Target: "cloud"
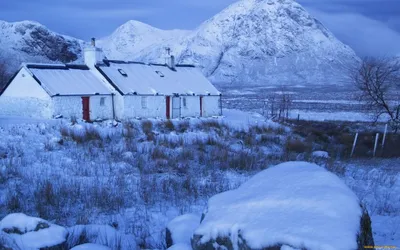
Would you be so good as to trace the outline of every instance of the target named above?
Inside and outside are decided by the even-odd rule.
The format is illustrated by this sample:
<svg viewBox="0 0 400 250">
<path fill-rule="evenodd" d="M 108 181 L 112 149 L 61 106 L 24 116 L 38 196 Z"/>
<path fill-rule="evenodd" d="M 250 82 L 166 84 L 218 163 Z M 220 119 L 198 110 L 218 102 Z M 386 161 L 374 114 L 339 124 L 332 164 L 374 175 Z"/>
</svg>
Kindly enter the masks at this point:
<svg viewBox="0 0 400 250">
<path fill-rule="evenodd" d="M 351 47 L 361 56 L 385 56 L 399 54 L 400 52 L 400 33 L 399 33 L 392 29 L 386 24 L 380 21 L 372 19 L 357 13 L 327 13 L 319 10 L 309 9 L 310 13 L 325 24 L 325 26 L 333 32 L 338 38 Z"/>
</svg>

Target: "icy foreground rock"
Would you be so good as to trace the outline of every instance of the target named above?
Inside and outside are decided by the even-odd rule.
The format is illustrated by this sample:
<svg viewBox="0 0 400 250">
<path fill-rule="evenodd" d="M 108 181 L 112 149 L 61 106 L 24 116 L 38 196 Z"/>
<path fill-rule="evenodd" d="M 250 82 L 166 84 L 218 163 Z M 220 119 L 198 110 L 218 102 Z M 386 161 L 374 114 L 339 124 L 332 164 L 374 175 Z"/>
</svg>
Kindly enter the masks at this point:
<svg viewBox="0 0 400 250">
<path fill-rule="evenodd" d="M 68 231 L 63 227 L 49 223 L 49 222 L 39 218 L 31 217 L 21 213 L 17 213 L 8 215 L 1 220 L 0 225 L 0 249 L 6 248 L 19 249 L 67 249 L 67 245 L 66 241 L 68 236 Z"/>
<path fill-rule="evenodd" d="M 347 250 L 360 249 L 365 245 L 373 245 L 372 233 L 368 214 L 361 208 L 358 198 L 337 176 L 314 164 L 303 162 L 287 162 L 268 169 L 256 175 L 237 189 L 216 195 L 209 200 L 207 209 L 200 225 L 196 230 L 192 239 L 192 246 L 194 250 L 205 249 L 274 249 L 287 248 L 314 250 L 320 249 L 329 250 Z"/>
</svg>

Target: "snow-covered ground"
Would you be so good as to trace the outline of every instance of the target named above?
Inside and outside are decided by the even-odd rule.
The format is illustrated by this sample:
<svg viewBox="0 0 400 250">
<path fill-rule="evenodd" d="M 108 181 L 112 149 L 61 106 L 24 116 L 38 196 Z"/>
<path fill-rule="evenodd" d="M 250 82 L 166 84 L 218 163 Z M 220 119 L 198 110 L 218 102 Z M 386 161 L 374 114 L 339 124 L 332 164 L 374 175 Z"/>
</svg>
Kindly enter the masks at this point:
<svg viewBox="0 0 400 250">
<path fill-rule="evenodd" d="M 132 236 L 141 248 L 165 248 L 165 228 L 172 219 L 186 213 L 201 214 L 208 199 L 215 194 L 235 188 L 263 169 L 288 160 L 294 160 L 302 154 L 287 151 L 286 140 L 293 135 L 291 130 L 270 121 L 255 113 L 248 113 L 235 110 L 224 110 L 225 118 L 195 119 L 168 122 L 164 121 L 133 121 L 115 125 L 112 121 L 99 124 L 78 123 L 72 126 L 68 120 L 40 120 L 0 116 L 0 218 L 14 212 L 23 212 L 32 216 L 43 218 L 56 224 L 68 227 L 81 224 L 109 225 L 122 234 Z M 346 170 L 337 172 L 367 206 L 371 214 L 376 245 L 400 245 L 400 230 L 398 226 L 400 218 L 400 180 L 396 166 L 400 165 L 400 159 L 335 162 Z"/>
</svg>

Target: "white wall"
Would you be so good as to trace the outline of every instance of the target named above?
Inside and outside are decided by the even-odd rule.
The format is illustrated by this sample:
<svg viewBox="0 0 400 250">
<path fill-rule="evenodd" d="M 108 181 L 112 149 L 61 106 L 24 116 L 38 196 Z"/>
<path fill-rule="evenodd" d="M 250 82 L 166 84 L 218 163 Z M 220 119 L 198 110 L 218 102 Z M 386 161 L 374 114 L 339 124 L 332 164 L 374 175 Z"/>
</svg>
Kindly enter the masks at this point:
<svg viewBox="0 0 400 250">
<path fill-rule="evenodd" d="M 32 97 L 17 97 L 3 96 L 3 94 L 0 98 L 0 116 L 16 116 L 38 118 L 51 119 L 53 112 L 53 108 L 51 100 L 44 100 Z"/>
<path fill-rule="evenodd" d="M 66 118 L 75 117 L 82 120 L 83 116 L 82 97 L 80 96 L 53 96 L 54 110 L 54 115 L 61 115 Z M 89 96 L 90 120 L 103 119 L 113 119 L 112 102 L 112 96 Z M 104 106 L 100 106 L 100 102 L 101 97 L 105 98 Z"/>
<path fill-rule="evenodd" d="M 21 68 L 21 69 L 11 83 L 0 97 L 0 115 L 9 116 L 20 116 L 36 118 L 43 118 L 48 119 L 52 118 L 53 108 L 51 98 L 46 92 L 25 68 Z"/>
<path fill-rule="evenodd" d="M 47 93 L 24 67 L 21 69 L 2 95 L 8 97 L 30 97 L 39 99 L 47 101 L 51 99 Z"/>
<path fill-rule="evenodd" d="M 61 115 L 66 118 L 77 117 L 75 118 L 82 119 L 83 115 L 82 105 L 82 101 L 81 97 L 77 96 L 56 96 L 52 98 L 53 100 L 54 112 L 54 116 Z"/>
<path fill-rule="evenodd" d="M 203 117 L 206 117 L 217 116 L 221 115 L 220 100 L 221 97 L 219 96 L 204 96 L 203 99 Z"/>
<path fill-rule="evenodd" d="M 112 96 L 91 96 L 90 99 L 90 105 L 89 103 L 90 111 L 90 116 L 91 120 L 95 120 L 99 119 L 102 120 L 109 119 L 113 119 L 113 111 Z M 100 105 L 101 99 L 102 98 L 104 98 L 104 105 L 102 106 Z"/>
<path fill-rule="evenodd" d="M 114 106 L 115 112 L 115 119 L 120 120 L 124 120 L 124 108 L 125 110 L 124 102 L 124 98 L 126 98 L 118 93 L 117 92 L 114 96 L 114 102 L 115 108 Z"/>
<path fill-rule="evenodd" d="M 181 96 L 181 116 L 184 117 L 199 117 L 200 115 L 200 97 L 198 96 Z M 186 107 L 184 107 L 183 103 L 183 99 L 186 98 Z"/>
<path fill-rule="evenodd" d="M 124 96 L 124 119 L 131 119 L 139 117 L 148 118 L 166 118 L 166 96 L 146 96 L 147 100 L 147 108 L 142 108 L 142 96 Z"/>
</svg>

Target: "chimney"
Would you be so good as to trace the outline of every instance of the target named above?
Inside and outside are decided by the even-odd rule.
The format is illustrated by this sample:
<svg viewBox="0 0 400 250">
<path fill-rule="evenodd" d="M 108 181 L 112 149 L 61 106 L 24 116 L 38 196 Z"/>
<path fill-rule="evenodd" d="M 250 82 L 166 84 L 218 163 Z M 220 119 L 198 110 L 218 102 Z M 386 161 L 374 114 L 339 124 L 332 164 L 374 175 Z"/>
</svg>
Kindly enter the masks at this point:
<svg viewBox="0 0 400 250">
<path fill-rule="evenodd" d="M 89 68 L 93 68 L 98 64 L 103 62 L 103 59 L 105 59 L 104 53 L 103 53 L 102 49 L 96 47 L 96 39 L 92 37 L 90 46 L 87 46 L 84 51 L 84 57 L 85 63 Z"/>
<path fill-rule="evenodd" d="M 176 66 L 175 61 L 175 57 L 171 55 L 172 56 L 167 56 L 166 59 L 166 64 L 171 70 L 175 70 Z"/>
</svg>

